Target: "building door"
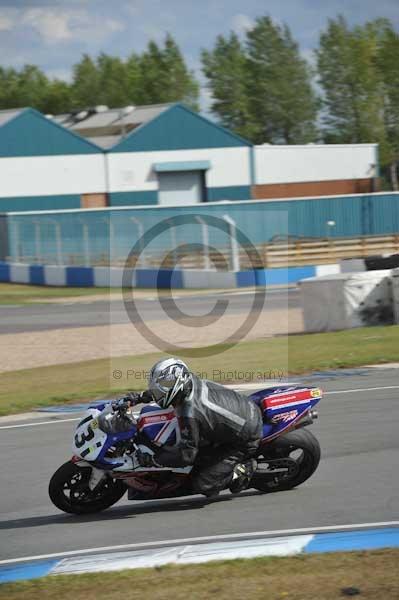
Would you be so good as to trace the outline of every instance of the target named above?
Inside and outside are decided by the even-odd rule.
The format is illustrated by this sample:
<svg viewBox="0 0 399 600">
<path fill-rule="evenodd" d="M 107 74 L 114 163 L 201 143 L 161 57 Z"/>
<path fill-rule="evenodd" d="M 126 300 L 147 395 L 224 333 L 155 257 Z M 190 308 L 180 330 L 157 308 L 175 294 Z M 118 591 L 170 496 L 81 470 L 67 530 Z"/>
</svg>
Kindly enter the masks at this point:
<svg viewBox="0 0 399 600">
<path fill-rule="evenodd" d="M 158 173 L 159 190 L 158 197 L 159 204 L 164 205 L 184 205 L 203 202 L 205 200 L 204 195 L 205 186 L 204 183 L 204 172 L 201 170 L 196 171 L 183 171 L 161 172 Z"/>
</svg>

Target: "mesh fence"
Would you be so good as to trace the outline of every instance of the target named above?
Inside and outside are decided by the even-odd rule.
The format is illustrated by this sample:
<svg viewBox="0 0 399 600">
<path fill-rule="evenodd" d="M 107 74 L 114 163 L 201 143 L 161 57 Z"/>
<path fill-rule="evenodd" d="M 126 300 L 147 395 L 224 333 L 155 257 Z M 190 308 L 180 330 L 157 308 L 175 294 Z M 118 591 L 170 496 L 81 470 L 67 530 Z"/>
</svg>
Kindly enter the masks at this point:
<svg viewBox="0 0 399 600">
<path fill-rule="evenodd" d="M 286 236 L 288 232 L 287 210 L 266 211 L 260 203 L 228 204 L 221 203 L 217 205 L 204 205 L 180 208 L 138 208 L 10 214 L 8 218 L 9 260 L 34 264 L 84 265 L 89 266 L 112 265 L 119 266 L 125 264 L 128 256 L 132 266 L 149 267 L 162 265 L 166 267 L 181 261 L 183 267 L 204 268 L 217 264 L 218 268 L 234 269 L 234 254 L 238 247 L 259 246 L 277 235 Z"/>
</svg>

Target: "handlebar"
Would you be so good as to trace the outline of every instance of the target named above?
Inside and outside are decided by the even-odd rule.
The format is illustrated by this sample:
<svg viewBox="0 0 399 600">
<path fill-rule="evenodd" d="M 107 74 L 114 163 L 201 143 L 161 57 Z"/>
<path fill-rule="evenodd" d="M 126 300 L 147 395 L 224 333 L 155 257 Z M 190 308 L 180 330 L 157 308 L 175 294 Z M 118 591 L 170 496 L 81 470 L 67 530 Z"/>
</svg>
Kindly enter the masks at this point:
<svg viewBox="0 0 399 600">
<path fill-rule="evenodd" d="M 125 396 L 120 398 L 112 402 L 112 407 L 115 412 L 119 412 L 121 415 L 125 415 L 129 408 L 139 403 L 140 403 L 140 396 L 142 395 L 134 392 L 132 392 Z"/>
</svg>

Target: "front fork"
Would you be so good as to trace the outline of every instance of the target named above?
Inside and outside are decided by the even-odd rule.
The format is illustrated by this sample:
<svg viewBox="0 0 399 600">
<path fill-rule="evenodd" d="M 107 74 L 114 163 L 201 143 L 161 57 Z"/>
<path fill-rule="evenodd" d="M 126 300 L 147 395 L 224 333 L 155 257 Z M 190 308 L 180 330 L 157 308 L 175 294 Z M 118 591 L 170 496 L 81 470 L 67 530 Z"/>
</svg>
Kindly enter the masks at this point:
<svg viewBox="0 0 399 600">
<path fill-rule="evenodd" d="M 91 470 L 90 476 L 87 483 L 90 490 L 93 491 L 106 476 L 107 476 L 106 471 L 97 468 L 88 462 L 75 455 L 71 459 L 72 463 L 79 467 L 86 468 L 90 468 Z"/>
</svg>

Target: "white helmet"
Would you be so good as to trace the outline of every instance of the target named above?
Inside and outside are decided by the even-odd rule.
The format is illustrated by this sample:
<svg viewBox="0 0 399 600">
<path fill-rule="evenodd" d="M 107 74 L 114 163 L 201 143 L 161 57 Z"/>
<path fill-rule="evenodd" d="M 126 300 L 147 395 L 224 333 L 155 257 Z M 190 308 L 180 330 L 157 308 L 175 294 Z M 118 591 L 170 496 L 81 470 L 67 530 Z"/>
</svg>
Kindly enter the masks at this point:
<svg viewBox="0 0 399 600">
<path fill-rule="evenodd" d="M 176 398 L 178 392 L 187 390 L 189 384 L 192 380 L 191 374 L 186 364 L 181 360 L 173 358 L 159 360 L 152 368 L 149 374 L 148 387 L 155 400 L 161 408 L 168 408 Z"/>
</svg>

